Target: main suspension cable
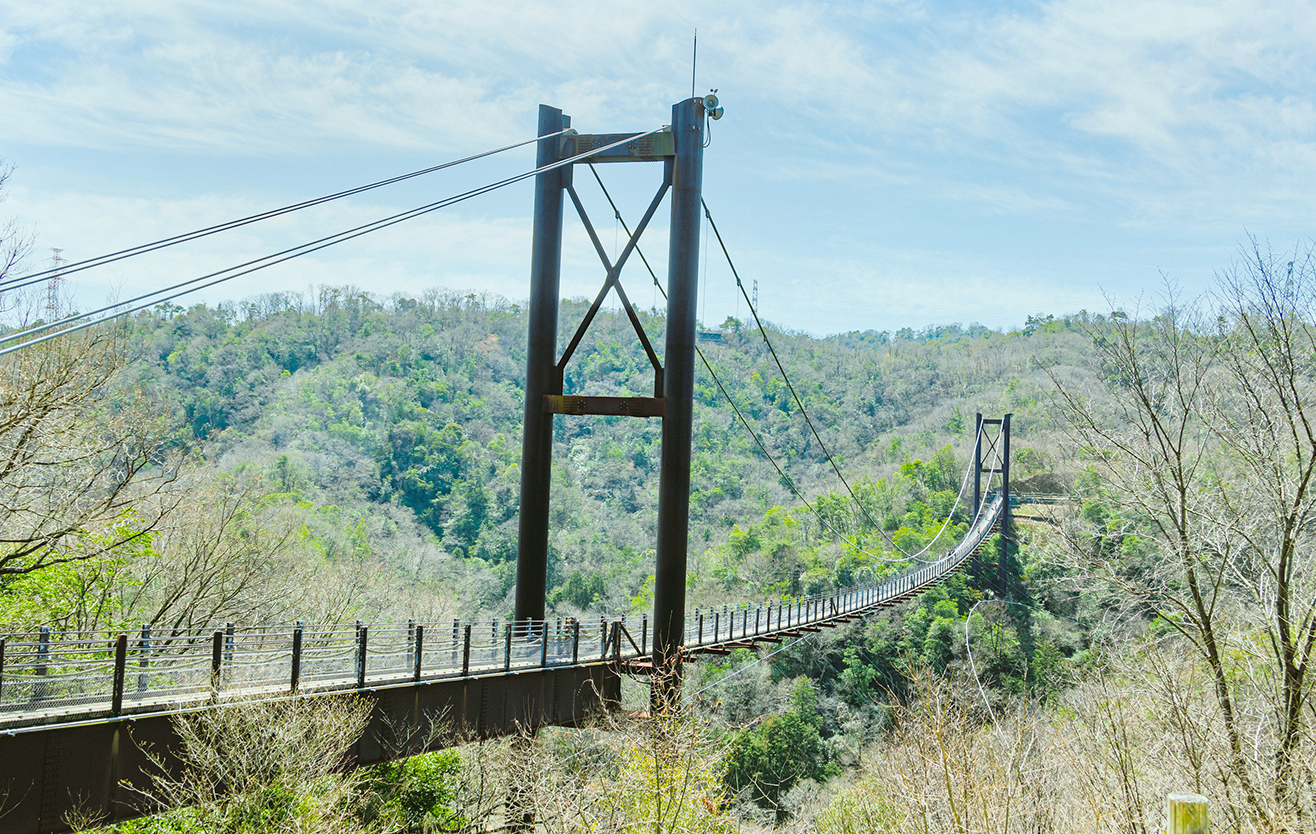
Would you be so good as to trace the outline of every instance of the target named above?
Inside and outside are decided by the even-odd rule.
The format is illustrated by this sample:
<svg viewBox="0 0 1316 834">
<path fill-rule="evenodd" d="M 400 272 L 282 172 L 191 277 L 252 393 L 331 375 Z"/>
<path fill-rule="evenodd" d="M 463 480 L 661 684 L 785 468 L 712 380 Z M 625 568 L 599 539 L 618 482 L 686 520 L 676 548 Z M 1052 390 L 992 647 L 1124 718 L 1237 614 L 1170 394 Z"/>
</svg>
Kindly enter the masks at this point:
<svg viewBox="0 0 1316 834">
<path fill-rule="evenodd" d="M 914 558 L 894 542 L 857 496 L 840 470 L 835 460 L 827 448 L 802 402 L 770 340 L 756 310 L 751 302 L 725 244 L 706 204 L 701 197 L 701 202 L 710 225 L 717 239 L 742 295 L 745 299 L 762 337 L 795 402 L 827 460 L 858 508 L 862 511 L 869 521 L 888 542 L 893 548 L 908 557 Z"/>
<path fill-rule="evenodd" d="M 533 170 L 441 200 L 322 238 L 241 264 L 138 296 L 128 300 L 0 337 L 0 344 L 62 327 L 54 332 L 0 350 L 0 356 L 166 302 L 187 294 L 320 250 L 452 205 L 575 162 L 664 129 L 660 127 Z M 181 290 L 165 297 L 156 297 L 174 290 Z M 136 305 L 126 309 L 117 309 L 128 305 Z"/>
<path fill-rule="evenodd" d="M 933 547 L 947 529 L 954 514 L 961 502 L 967 489 L 968 479 L 974 468 L 970 464 L 966 469 L 957 495 L 940 528 L 927 545 L 915 553 L 909 556 L 916 559 Z M 979 424 L 974 442 L 975 448 L 981 442 L 982 426 Z"/>
<path fill-rule="evenodd" d="M 561 135 L 565 130 L 560 131 L 415 171 L 342 191 L 181 234 L 65 265 L 6 279 L 0 282 L 0 289 L 18 289 L 56 277 L 62 278 L 74 273 L 144 254 L 218 233 L 297 211 L 446 169 L 528 145 L 544 139 Z"/>
<path fill-rule="evenodd" d="M 857 537 L 852 540 L 836 529 L 816 507 L 808 501 L 767 449 L 763 441 L 750 425 L 719 379 L 702 351 L 696 348 L 698 354 L 716 385 L 728 402 L 746 430 L 785 484 L 819 521 L 821 525 L 825 527 L 835 536 L 861 553 L 873 559 L 887 563 L 906 563 L 909 558 L 894 558 L 869 552 L 860 545 Z"/>
<path fill-rule="evenodd" d="M 726 389 L 701 349 L 696 343 L 695 350 L 716 385 L 764 456 L 778 473 L 781 480 L 819 521 L 821 526 L 826 527 L 833 535 L 859 552 L 876 560 L 887 563 L 905 563 L 907 559 L 889 557 L 869 552 L 860 545 L 857 536 L 853 541 L 835 528 L 806 498 L 768 450 L 765 444 L 752 427 Z M 630 237 L 631 232 L 596 169 L 591 163 L 590 168 L 623 230 Z M 655 271 L 641 252 L 637 241 L 635 249 L 651 276 L 655 286 L 666 300 L 667 294 L 657 278 Z"/>
</svg>

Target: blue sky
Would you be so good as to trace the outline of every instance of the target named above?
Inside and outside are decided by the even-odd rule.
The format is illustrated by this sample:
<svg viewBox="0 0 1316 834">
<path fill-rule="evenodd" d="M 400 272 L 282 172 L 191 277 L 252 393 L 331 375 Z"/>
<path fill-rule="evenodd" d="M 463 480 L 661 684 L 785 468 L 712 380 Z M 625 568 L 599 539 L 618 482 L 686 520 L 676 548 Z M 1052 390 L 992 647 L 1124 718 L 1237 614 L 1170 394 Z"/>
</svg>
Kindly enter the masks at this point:
<svg viewBox="0 0 1316 834">
<path fill-rule="evenodd" d="M 971 322 L 1010 328 L 1030 314 L 1099 310 L 1153 299 L 1167 277 L 1194 295 L 1230 264 L 1247 233 L 1284 248 L 1311 239 L 1316 196 L 1316 17 L 1310 4 L 1230 2 L 866 3 L 655 3 L 235 2 L 0 0 L 0 158 L 14 169 L 0 218 L 13 217 L 35 235 L 34 269 L 57 247 L 77 259 L 415 169 L 534 135 L 538 103 L 561 106 L 583 132 L 646 130 L 669 121 L 671 104 L 689 95 L 691 31 L 699 29 L 698 92 L 716 87 L 726 109 L 705 156 L 705 195 L 746 280 L 757 279 L 764 318 L 813 333 Z M 528 183 L 200 294 L 208 302 L 348 282 L 384 295 L 435 287 L 493 291 L 519 300 L 528 294 L 531 195 Z M 531 168 L 534 151 L 526 150 L 93 273 L 68 284 L 79 306 L 131 296 Z M 603 276 L 579 224 L 568 224 L 563 293 L 592 296 Z M 656 165 L 601 168 L 632 223 L 657 187 Z M 701 317 L 710 324 L 743 312 L 727 269 L 710 248 Z M 613 220 L 583 171 L 577 181 L 609 246 L 619 242 Z M 623 281 L 642 306 L 654 303 L 650 281 L 634 260 Z M 653 263 L 665 262 L 665 214 L 641 244 Z"/>
</svg>

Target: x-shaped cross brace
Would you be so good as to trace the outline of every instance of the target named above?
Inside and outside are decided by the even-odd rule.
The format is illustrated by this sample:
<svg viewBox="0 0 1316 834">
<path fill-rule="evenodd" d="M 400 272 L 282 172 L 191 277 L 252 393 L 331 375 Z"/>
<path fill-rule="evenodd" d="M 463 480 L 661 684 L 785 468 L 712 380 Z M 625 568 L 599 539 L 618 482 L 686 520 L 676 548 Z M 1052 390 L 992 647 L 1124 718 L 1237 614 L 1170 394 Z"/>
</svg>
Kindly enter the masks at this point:
<svg viewBox="0 0 1316 834">
<path fill-rule="evenodd" d="M 998 444 L 1001 439 L 1002 431 L 999 427 L 995 436 L 989 436 L 986 430 L 987 425 L 1001 425 L 1001 420 L 984 420 L 981 440 L 986 442 L 980 448 L 979 459 L 979 466 L 984 462 L 989 463 L 989 468 L 980 469 L 984 474 L 1003 474 L 1004 470 L 998 462 L 993 463 L 994 457 L 998 451 Z"/>
<path fill-rule="evenodd" d="M 662 184 L 635 230 L 630 236 L 615 264 L 611 262 L 572 184 L 568 181 L 566 189 L 606 270 L 606 277 L 603 285 L 556 366 L 558 391 L 562 391 L 565 368 L 606 297 L 610 289 L 615 289 L 623 307 L 655 371 L 654 397 L 663 397 L 663 369 L 654 349 L 634 309 L 619 280 L 621 270 L 632 252 L 636 249 L 639 239 L 661 203 L 672 183 L 672 167 L 669 163 L 664 166 L 664 178 Z"/>
</svg>

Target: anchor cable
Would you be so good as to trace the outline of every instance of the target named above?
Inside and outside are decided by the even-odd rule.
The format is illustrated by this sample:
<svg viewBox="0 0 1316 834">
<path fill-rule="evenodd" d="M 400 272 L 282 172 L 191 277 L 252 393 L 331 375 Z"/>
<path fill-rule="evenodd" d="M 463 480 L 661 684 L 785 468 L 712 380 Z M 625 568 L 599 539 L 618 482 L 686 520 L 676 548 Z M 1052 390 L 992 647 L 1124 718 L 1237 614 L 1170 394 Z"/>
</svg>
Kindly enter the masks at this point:
<svg viewBox="0 0 1316 834">
<path fill-rule="evenodd" d="M 665 128 L 660 127 L 523 173 L 456 195 L 343 231 L 232 267 L 185 281 L 89 312 L 75 315 L 0 337 L 0 344 L 17 340 L 66 325 L 74 325 L 0 350 L 0 356 L 166 302 L 176 298 L 364 235 L 455 204 L 566 165 L 660 131 Z M 175 290 L 181 290 L 165 297 L 155 298 Z M 117 309 L 128 305 L 135 305 L 123 310 Z"/>
<path fill-rule="evenodd" d="M 65 265 L 6 279 L 0 282 L 0 288 L 15 289 L 55 277 L 63 278 L 71 274 L 211 235 L 386 186 L 491 156 L 565 133 L 560 131 L 440 164 L 353 188 L 174 236 Z"/>
</svg>

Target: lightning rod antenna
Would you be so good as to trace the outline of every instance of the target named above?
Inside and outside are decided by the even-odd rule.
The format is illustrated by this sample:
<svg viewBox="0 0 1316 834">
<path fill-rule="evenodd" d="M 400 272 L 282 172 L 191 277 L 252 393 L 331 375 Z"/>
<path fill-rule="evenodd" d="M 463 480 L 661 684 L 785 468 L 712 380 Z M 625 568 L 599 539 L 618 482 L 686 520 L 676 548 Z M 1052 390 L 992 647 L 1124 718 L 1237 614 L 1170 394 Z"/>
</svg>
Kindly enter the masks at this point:
<svg viewBox="0 0 1316 834">
<path fill-rule="evenodd" d="M 695 98 L 696 80 L 697 56 L 697 26 L 694 30 L 694 37 L 692 57 L 692 77 L 691 98 Z"/>
</svg>

